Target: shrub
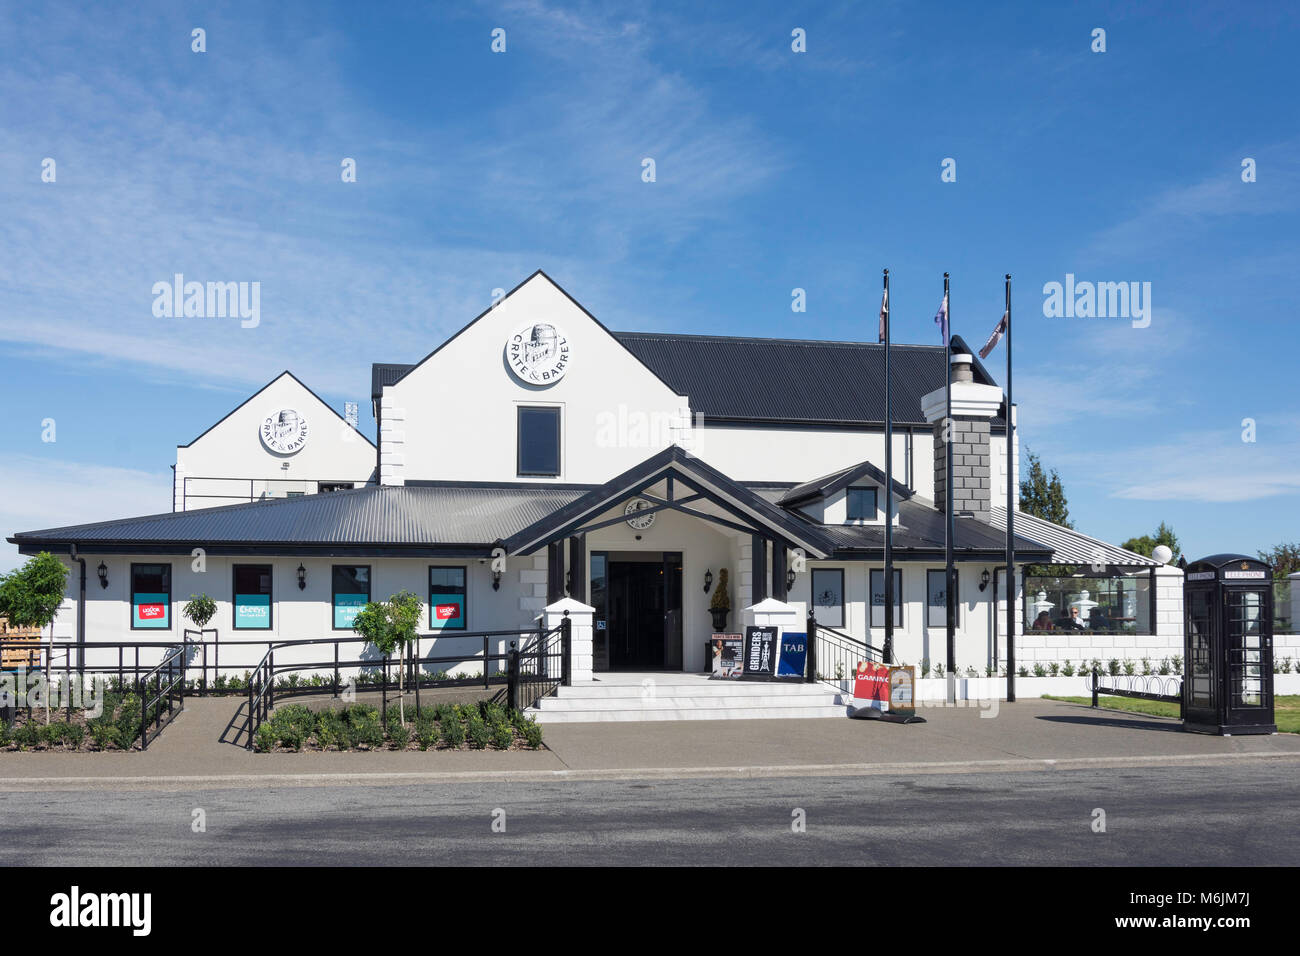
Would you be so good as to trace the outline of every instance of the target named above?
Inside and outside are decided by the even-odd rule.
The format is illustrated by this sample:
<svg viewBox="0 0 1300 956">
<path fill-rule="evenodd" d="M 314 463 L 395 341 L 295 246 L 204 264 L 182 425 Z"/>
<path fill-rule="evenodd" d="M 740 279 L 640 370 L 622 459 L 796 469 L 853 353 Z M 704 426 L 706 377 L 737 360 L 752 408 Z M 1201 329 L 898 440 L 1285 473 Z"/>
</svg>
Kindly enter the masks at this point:
<svg viewBox="0 0 1300 956">
<path fill-rule="evenodd" d="M 1075 668 L 1072 662 L 1067 659 L 1064 663 L 1061 670 L 1063 676 L 1069 677 L 1075 675 Z"/>
<path fill-rule="evenodd" d="M 89 729 L 94 745 L 101 750 L 105 750 L 111 746 L 118 746 L 119 735 L 117 726 L 112 721 L 105 719 L 97 719 L 89 723 Z"/>
<path fill-rule="evenodd" d="M 1020 665 L 1017 670 L 1017 677 L 1028 677 L 1029 675 L 1028 669 L 1024 665 Z"/>
<path fill-rule="evenodd" d="M 23 750 L 40 745 L 42 741 L 41 725 L 30 721 L 18 728 L 12 734 L 13 743 Z"/>
<path fill-rule="evenodd" d="M 465 726 L 458 716 L 454 715 L 452 717 L 441 722 L 441 734 L 443 743 L 449 748 L 459 748 L 465 741 L 466 737 Z"/>
<path fill-rule="evenodd" d="M 118 733 L 118 746 L 127 749 L 131 747 L 140 734 L 141 711 L 142 701 L 135 693 L 127 693 L 122 697 L 115 721 Z"/>
<path fill-rule="evenodd" d="M 486 723 L 479 715 L 474 715 L 467 721 L 466 728 L 467 738 L 472 749 L 485 749 L 489 742 L 491 734 Z"/>
<path fill-rule="evenodd" d="M 1126 676 L 1133 676 L 1136 671 L 1136 664 L 1130 659 L 1125 659 L 1122 664 L 1123 672 Z"/>
<path fill-rule="evenodd" d="M 254 738 L 254 746 L 257 752 L 267 753 L 273 750 L 276 744 L 277 736 L 275 729 L 270 723 L 263 723 L 258 729 Z"/>
<path fill-rule="evenodd" d="M 349 714 L 350 738 L 353 746 L 369 748 L 377 748 L 383 745 L 384 739 L 383 729 L 376 711 L 372 708 L 355 709 Z"/>
<path fill-rule="evenodd" d="M 439 738 L 439 728 L 438 723 L 430 713 L 422 712 L 417 715 L 415 726 L 415 736 L 421 750 L 426 750 L 436 745 Z"/>
<path fill-rule="evenodd" d="M 1048 668 L 1051 677 L 1056 677 L 1060 672 L 1061 665 L 1057 662 L 1054 661 L 1049 663 Z"/>
<path fill-rule="evenodd" d="M 342 715 L 336 710 L 330 709 L 323 711 L 317 715 L 315 735 L 318 743 L 323 748 L 333 746 L 342 747 L 347 737 L 347 728 Z"/>
<path fill-rule="evenodd" d="M 1045 666 L 1040 662 L 1036 662 L 1033 666 L 1033 672 L 1035 677 L 1042 677 L 1046 676 L 1047 671 Z"/>
<path fill-rule="evenodd" d="M 523 718 L 521 730 L 523 734 L 525 742 L 529 748 L 536 750 L 541 746 L 543 733 L 541 725 L 534 718 Z"/>
<path fill-rule="evenodd" d="M 493 745 L 502 750 L 509 749 L 514 739 L 514 731 L 510 724 L 505 722 L 492 725 L 491 734 L 491 738 Z"/>
<path fill-rule="evenodd" d="M 411 734 L 409 729 L 399 721 L 390 721 L 387 734 L 398 750 L 405 749 L 410 740 Z"/>
<path fill-rule="evenodd" d="M 1110 659 L 1107 664 L 1107 671 L 1110 676 L 1118 676 L 1120 672 L 1121 666 L 1118 659 Z"/>
<path fill-rule="evenodd" d="M 921 658 L 920 665 L 921 676 L 924 678 L 929 676 L 931 668 L 930 662 L 928 658 Z"/>
<path fill-rule="evenodd" d="M 1183 659 L 1181 655 L 1175 655 L 1172 659 L 1172 663 L 1174 674 L 1181 676 L 1183 673 Z"/>
<path fill-rule="evenodd" d="M 1141 672 L 1143 676 L 1148 676 L 1152 674 L 1153 670 L 1150 659 L 1144 656 L 1141 660 Z"/>
<path fill-rule="evenodd" d="M 1159 675 L 1166 676 L 1171 673 L 1172 667 L 1169 658 L 1163 658 L 1161 661 L 1157 671 Z"/>
</svg>

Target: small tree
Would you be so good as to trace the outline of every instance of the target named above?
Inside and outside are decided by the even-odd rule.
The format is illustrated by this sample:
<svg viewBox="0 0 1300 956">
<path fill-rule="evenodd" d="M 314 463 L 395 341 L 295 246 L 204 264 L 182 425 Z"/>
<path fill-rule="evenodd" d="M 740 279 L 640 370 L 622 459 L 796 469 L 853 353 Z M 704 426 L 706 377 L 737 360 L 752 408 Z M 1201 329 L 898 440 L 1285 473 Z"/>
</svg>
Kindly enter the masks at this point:
<svg viewBox="0 0 1300 956">
<path fill-rule="evenodd" d="M 1120 546 L 1125 549 L 1151 558 L 1155 547 L 1163 544 L 1169 548 L 1173 556 L 1172 560 L 1176 562 L 1181 553 L 1180 543 L 1172 528 L 1162 520 L 1154 535 L 1145 535 L 1129 539 Z"/>
<path fill-rule="evenodd" d="M 35 627 L 39 630 L 51 625 L 50 642 L 50 654 L 53 649 L 53 623 L 64 598 L 66 588 L 68 569 L 59 559 L 47 552 L 40 552 L 27 561 L 23 566 L 0 578 L 0 616 L 6 617 L 12 625 L 19 627 Z M 46 724 L 50 724 L 50 701 L 47 689 L 46 704 Z"/>
<path fill-rule="evenodd" d="M 716 587 L 710 602 L 710 610 L 729 611 L 731 607 L 728 589 L 728 572 L 726 568 L 720 569 Z"/>
<path fill-rule="evenodd" d="M 205 594 L 191 595 L 189 600 L 182 609 L 183 615 L 193 623 L 198 630 L 202 631 L 205 626 L 214 616 L 217 610 L 215 602 Z"/>
<path fill-rule="evenodd" d="M 370 643 L 387 658 L 396 650 L 399 656 L 399 718 L 404 725 L 404 700 L 405 648 L 416 639 L 422 607 L 421 598 L 412 592 L 404 590 L 393 595 L 385 602 L 370 602 L 359 611 L 354 619 L 353 630 Z"/>
<path fill-rule="evenodd" d="M 1275 546 L 1269 551 L 1261 551 L 1257 553 L 1260 560 L 1272 566 L 1275 580 L 1286 580 L 1289 574 L 1300 570 L 1300 542 L 1293 543 L 1281 543 Z"/>
</svg>

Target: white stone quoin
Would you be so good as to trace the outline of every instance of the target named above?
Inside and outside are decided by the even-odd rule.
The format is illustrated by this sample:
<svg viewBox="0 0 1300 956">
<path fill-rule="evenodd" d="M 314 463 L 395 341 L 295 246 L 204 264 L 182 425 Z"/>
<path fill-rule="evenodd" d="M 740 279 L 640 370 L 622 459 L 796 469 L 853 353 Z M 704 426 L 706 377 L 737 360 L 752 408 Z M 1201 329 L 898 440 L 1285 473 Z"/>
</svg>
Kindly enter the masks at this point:
<svg viewBox="0 0 1300 956">
<path fill-rule="evenodd" d="M 570 676 L 573 684 L 593 681 L 593 620 L 594 608 L 572 598 L 567 597 L 546 607 L 543 612 L 545 628 L 549 631 L 560 626 L 566 611 L 571 622 L 571 667 Z"/>
</svg>

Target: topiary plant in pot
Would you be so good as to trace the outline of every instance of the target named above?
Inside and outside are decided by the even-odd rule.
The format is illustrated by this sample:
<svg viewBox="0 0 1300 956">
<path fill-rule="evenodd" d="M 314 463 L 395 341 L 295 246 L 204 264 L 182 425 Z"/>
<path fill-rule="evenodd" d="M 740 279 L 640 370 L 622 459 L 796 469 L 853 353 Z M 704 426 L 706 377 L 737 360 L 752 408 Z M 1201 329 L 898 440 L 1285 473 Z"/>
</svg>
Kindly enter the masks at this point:
<svg viewBox="0 0 1300 956">
<path fill-rule="evenodd" d="M 713 620 L 713 627 L 715 632 L 725 631 L 727 618 L 731 607 L 728 590 L 728 572 L 726 568 L 722 568 L 719 572 L 717 584 L 710 602 L 709 610 Z"/>
</svg>

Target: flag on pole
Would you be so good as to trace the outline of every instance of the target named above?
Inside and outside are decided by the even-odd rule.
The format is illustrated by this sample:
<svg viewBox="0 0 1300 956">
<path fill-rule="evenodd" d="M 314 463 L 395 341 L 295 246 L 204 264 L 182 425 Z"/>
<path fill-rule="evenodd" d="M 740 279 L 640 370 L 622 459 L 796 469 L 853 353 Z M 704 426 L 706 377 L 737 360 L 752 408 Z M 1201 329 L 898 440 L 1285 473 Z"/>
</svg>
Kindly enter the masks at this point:
<svg viewBox="0 0 1300 956">
<path fill-rule="evenodd" d="M 889 306 L 888 297 L 888 289 L 886 288 L 882 293 L 882 302 L 880 307 L 878 335 L 878 342 L 883 344 L 886 340 L 886 323 Z"/>
<path fill-rule="evenodd" d="M 939 325 L 941 330 L 943 344 L 948 347 L 950 340 L 948 308 L 949 310 L 948 295 L 945 293 L 939 310 L 934 319 L 935 323 Z"/>
<path fill-rule="evenodd" d="M 998 323 L 985 344 L 979 351 L 979 357 L 985 360 L 999 342 L 1006 330 L 1009 317 L 1009 312 L 1004 312 Z"/>
</svg>

